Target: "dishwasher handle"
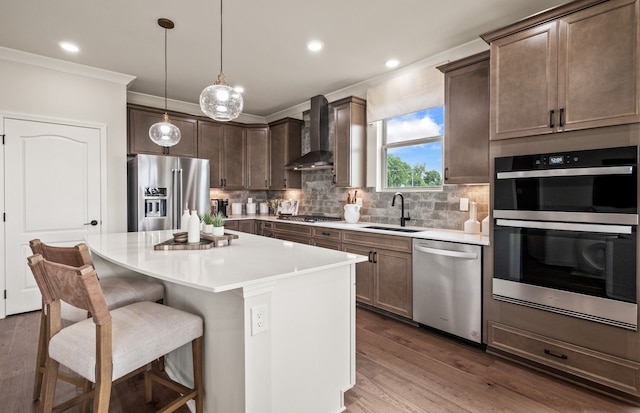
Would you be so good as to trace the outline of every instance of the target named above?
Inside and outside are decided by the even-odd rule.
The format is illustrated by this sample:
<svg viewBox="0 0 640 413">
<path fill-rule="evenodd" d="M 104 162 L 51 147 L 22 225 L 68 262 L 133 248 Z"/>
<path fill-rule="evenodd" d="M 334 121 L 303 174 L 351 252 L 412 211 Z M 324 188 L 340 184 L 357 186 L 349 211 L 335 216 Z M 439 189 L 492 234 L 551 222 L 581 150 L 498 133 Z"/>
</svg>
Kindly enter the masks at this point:
<svg viewBox="0 0 640 413">
<path fill-rule="evenodd" d="M 446 256 L 456 258 L 465 259 L 469 259 L 473 260 L 478 258 L 478 253 L 473 253 L 454 251 L 443 249 L 433 248 L 421 246 L 416 244 L 413 248 L 417 251 L 426 253 L 430 254 Z"/>
</svg>

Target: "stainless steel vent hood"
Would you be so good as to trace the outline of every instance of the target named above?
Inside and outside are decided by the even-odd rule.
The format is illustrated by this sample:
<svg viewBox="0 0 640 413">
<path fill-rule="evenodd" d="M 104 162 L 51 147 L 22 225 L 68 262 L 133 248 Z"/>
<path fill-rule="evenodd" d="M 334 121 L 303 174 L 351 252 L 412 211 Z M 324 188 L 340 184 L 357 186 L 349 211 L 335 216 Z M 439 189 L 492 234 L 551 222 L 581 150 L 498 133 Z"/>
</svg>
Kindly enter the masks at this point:
<svg viewBox="0 0 640 413">
<path fill-rule="evenodd" d="M 285 166 L 286 169 L 303 170 L 327 169 L 333 167 L 333 156 L 329 146 L 329 105 L 327 100 L 322 94 L 311 98 L 310 121 L 310 152 L 298 159 Z"/>
</svg>

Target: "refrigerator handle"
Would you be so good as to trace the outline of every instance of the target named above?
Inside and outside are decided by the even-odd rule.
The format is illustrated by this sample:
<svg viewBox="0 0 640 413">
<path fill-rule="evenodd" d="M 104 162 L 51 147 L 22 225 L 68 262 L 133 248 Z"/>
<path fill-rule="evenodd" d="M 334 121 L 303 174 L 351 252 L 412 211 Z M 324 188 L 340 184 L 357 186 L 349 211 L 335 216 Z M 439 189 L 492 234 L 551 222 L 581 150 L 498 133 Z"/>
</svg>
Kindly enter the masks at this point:
<svg viewBox="0 0 640 413">
<path fill-rule="evenodd" d="M 172 169 L 172 174 L 173 182 L 172 186 L 173 194 L 173 209 L 174 211 L 172 215 L 172 229 L 180 229 L 183 204 L 182 177 L 182 169 Z"/>
</svg>

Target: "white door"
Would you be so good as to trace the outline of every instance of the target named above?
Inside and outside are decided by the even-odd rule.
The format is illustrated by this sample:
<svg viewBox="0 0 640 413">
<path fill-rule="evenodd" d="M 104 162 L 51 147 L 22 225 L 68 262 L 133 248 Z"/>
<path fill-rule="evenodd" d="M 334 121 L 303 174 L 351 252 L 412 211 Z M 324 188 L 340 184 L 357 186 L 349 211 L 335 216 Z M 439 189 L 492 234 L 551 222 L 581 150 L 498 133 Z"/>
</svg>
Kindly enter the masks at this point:
<svg viewBox="0 0 640 413">
<path fill-rule="evenodd" d="M 5 184 L 6 240 L 5 245 L 6 315 L 35 310 L 41 307 L 39 290 L 27 265 L 26 258 L 31 255 L 29 240 L 39 237 L 44 243 L 65 246 L 82 242 L 86 234 L 100 232 L 101 222 L 101 165 L 101 129 L 88 127 L 4 117 L 3 121 L 5 140 L 5 167 L 4 174 Z"/>
</svg>

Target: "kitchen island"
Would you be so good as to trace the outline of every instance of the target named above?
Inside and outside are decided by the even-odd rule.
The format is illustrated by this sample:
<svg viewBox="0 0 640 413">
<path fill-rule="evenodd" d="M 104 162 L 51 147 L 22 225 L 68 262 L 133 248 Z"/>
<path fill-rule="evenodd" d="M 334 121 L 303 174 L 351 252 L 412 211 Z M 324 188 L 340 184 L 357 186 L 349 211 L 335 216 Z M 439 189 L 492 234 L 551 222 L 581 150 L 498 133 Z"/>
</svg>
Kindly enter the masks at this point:
<svg viewBox="0 0 640 413">
<path fill-rule="evenodd" d="M 156 251 L 153 246 L 172 238 L 172 231 L 147 232 L 88 235 L 86 240 L 101 278 L 127 270 L 131 276 L 146 276 L 163 282 L 166 290 L 165 304 L 202 316 L 205 324 L 204 378 L 205 382 L 204 411 L 208 413 L 299 413 L 332 413 L 344 410 L 343 393 L 355 384 L 355 263 L 366 261 L 366 257 L 358 255 L 242 233 L 229 232 L 239 236 L 231 244 L 204 250 L 184 250 Z M 187 346 L 166 357 L 167 374 L 188 385 L 192 384 L 191 348 Z"/>
</svg>

